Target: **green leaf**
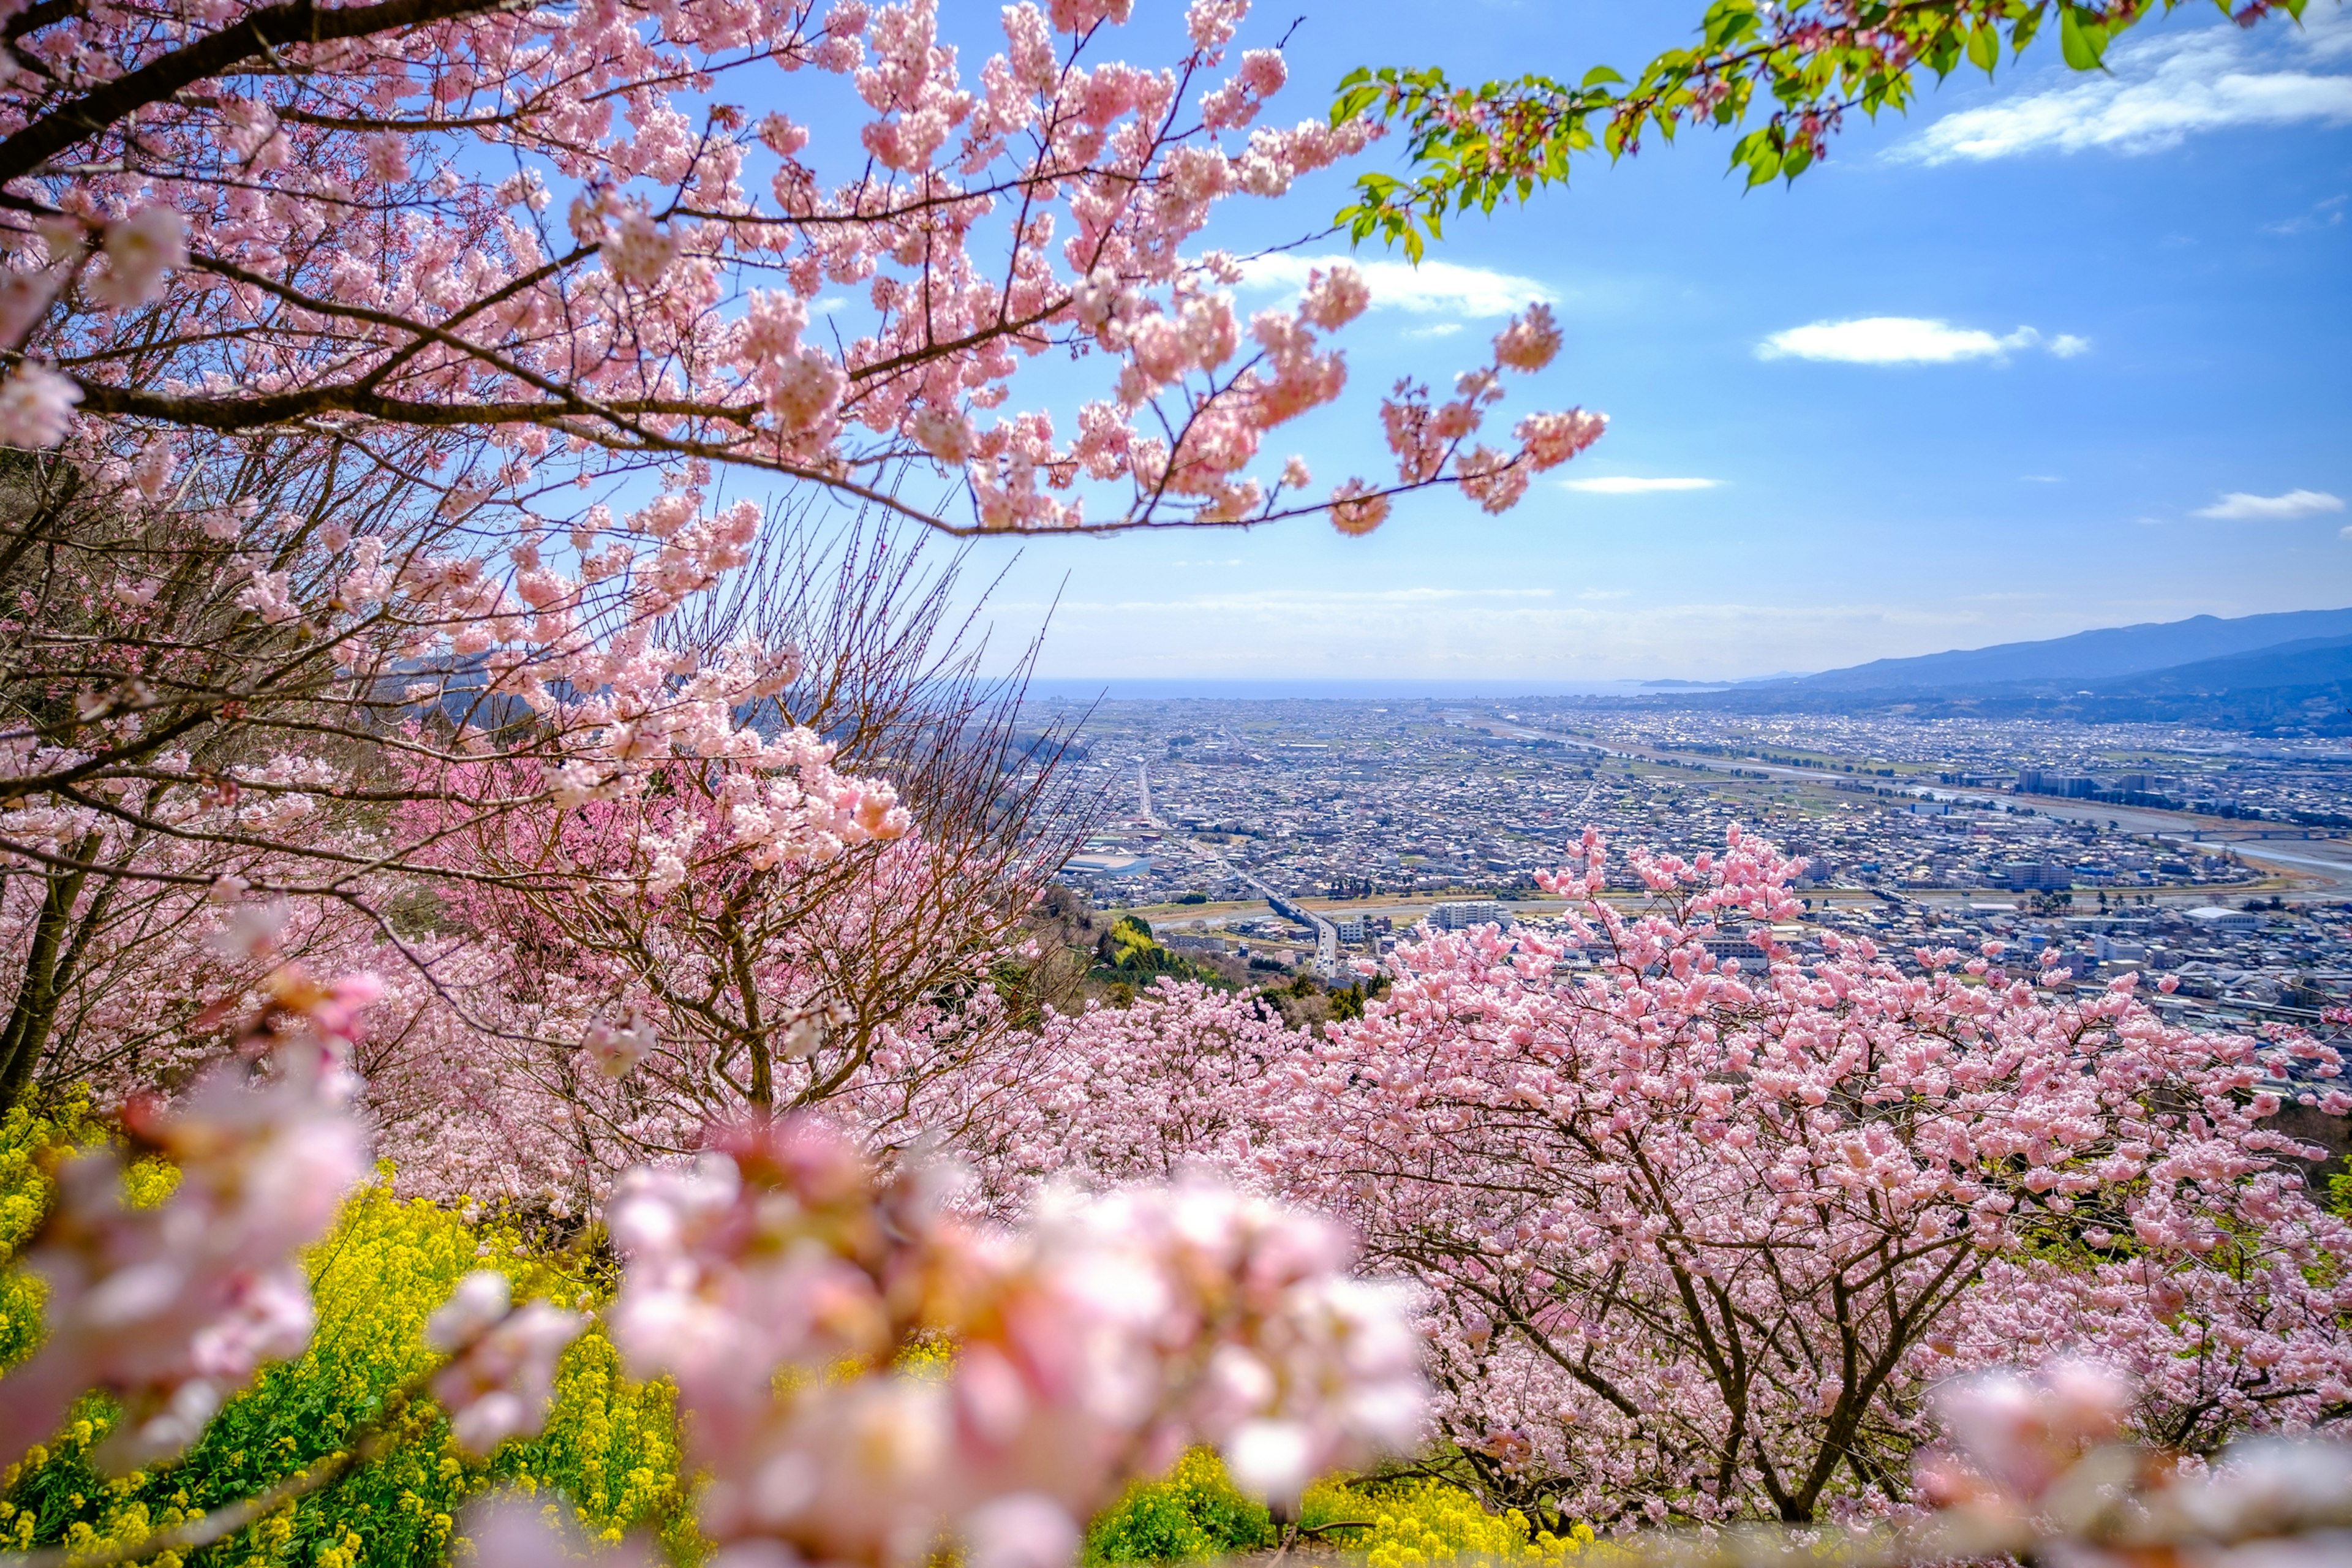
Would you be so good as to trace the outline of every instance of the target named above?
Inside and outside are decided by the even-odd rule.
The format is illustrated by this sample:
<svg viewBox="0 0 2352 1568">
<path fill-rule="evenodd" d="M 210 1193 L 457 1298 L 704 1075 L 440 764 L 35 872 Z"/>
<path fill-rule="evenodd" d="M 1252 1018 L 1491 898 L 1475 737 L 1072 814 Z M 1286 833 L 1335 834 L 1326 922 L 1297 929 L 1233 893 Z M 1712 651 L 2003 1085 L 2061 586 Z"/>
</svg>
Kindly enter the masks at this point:
<svg viewBox="0 0 2352 1568">
<path fill-rule="evenodd" d="M 2102 55 L 2109 36 L 2106 28 L 2087 18 L 2087 14 L 2068 4 L 2062 12 L 2062 47 L 2066 64 L 2078 70 L 2102 69 Z"/>
<path fill-rule="evenodd" d="M 1708 47 L 1717 49 L 1724 48 L 1749 35 L 1758 26 L 1752 0 L 1717 0 L 1707 12 L 1702 23 L 1701 35 Z"/>
<path fill-rule="evenodd" d="M 2041 5 L 2037 5 L 2019 17 L 2012 25 L 2011 37 L 2012 54 L 2021 54 L 2036 35 L 2043 18 L 2045 9 Z"/>
<path fill-rule="evenodd" d="M 1580 86 L 1589 88 L 1610 83 L 1622 84 L 1625 79 L 1619 72 L 1605 65 L 1600 65 L 1588 71 L 1581 80 Z"/>
<path fill-rule="evenodd" d="M 2000 37 L 1994 26 L 1990 22 L 1981 24 L 1970 31 L 1968 40 L 1967 53 L 1970 61 L 1990 76 L 2000 59 Z"/>
</svg>

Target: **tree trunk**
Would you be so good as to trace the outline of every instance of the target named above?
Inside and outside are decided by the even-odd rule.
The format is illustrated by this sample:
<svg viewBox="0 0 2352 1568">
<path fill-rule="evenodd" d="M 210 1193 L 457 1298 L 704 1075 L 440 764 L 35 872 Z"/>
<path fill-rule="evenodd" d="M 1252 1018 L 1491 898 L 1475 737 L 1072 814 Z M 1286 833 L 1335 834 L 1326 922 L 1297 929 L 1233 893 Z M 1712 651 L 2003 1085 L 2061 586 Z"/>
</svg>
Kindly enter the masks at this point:
<svg viewBox="0 0 2352 1568">
<path fill-rule="evenodd" d="M 64 976 L 58 955 L 88 870 L 86 866 L 68 871 L 49 873 L 42 908 L 26 961 L 26 967 L 5 1031 L 0 1033 L 0 1115 L 21 1102 L 47 1040 Z M 80 846 L 76 858 L 85 858 L 98 847 L 95 833 Z"/>
</svg>

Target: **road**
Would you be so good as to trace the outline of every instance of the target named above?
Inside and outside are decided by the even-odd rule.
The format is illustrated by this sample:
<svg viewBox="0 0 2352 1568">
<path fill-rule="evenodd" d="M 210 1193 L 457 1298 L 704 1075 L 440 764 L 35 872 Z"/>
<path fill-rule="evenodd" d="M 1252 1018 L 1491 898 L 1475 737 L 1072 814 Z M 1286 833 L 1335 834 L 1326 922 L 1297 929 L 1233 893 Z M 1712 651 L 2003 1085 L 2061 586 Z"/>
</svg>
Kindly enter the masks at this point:
<svg viewBox="0 0 2352 1568">
<path fill-rule="evenodd" d="M 1339 942 L 1335 925 L 1325 917 L 1284 897 L 1256 876 L 1227 860 L 1219 847 L 1195 840 L 1187 839 L 1194 850 L 1209 857 L 1228 875 L 1255 889 L 1277 916 L 1308 927 L 1316 932 L 1318 976 L 1328 982 L 1338 975 Z M 1138 779 L 1141 821 L 1164 832 L 1173 831 L 1153 812 L 1150 790 L 1148 760 L 1138 758 Z"/>
</svg>

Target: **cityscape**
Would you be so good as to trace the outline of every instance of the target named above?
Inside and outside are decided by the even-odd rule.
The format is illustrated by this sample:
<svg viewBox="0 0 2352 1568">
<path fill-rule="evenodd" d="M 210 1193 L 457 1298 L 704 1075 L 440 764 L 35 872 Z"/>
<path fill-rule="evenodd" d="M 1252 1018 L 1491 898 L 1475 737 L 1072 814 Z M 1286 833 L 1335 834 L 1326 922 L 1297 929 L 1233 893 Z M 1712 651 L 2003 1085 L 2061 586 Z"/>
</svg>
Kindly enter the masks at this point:
<svg viewBox="0 0 2352 1568">
<path fill-rule="evenodd" d="M 2352 994 L 2352 839 L 2346 835 L 2352 751 L 2328 742 L 2284 742 L 2170 728 L 1831 717 L 1756 718 L 1640 704 L 1525 698 L 1513 700 L 1112 701 L 1093 710 L 1076 767 L 1100 790 L 1105 820 L 1062 876 L 1097 909 L 1138 914 L 1171 951 L 1242 970 L 1346 980 L 1355 961 L 1380 963 L 1418 925 L 1549 924 L 1564 906 L 1537 885 L 1591 826 L 1612 845 L 1612 898 L 1643 899 L 1621 852 L 1643 847 L 1689 857 L 1721 846 L 1735 823 L 1802 858 L 1803 919 L 1774 935 L 1801 958 L 1829 931 L 1867 936 L 1889 951 L 1999 942 L 2037 955 L 2052 950 L 2075 984 L 2138 971 L 2177 983 L 2154 1004 L 2169 1017 L 2232 1027 L 2265 1021 L 2312 1023 Z M 1742 931 L 1709 939 L 1724 956 L 1759 957 Z"/>
</svg>

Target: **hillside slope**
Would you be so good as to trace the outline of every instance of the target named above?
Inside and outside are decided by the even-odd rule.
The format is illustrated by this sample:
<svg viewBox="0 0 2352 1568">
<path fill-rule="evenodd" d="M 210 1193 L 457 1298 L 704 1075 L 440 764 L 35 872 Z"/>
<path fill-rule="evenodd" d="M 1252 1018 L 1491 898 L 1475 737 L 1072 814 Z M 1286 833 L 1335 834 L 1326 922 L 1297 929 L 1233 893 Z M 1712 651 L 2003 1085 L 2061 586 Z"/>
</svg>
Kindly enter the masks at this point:
<svg viewBox="0 0 2352 1568">
<path fill-rule="evenodd" d="M 1875 661 L 1789 680 L 1748 682 L 1741 689 L 1810 692 L 1928 690 L 1984 688 L 2022 681 L 2074 680 L 2079 684 L 2214 660 L 2288 644 L 2352 637 L 2352 608 L 2271 614 L 2232 618 L 2202 616 L 2181 621 L 2097 629 L 2064 637 Z"/>
</svg>

